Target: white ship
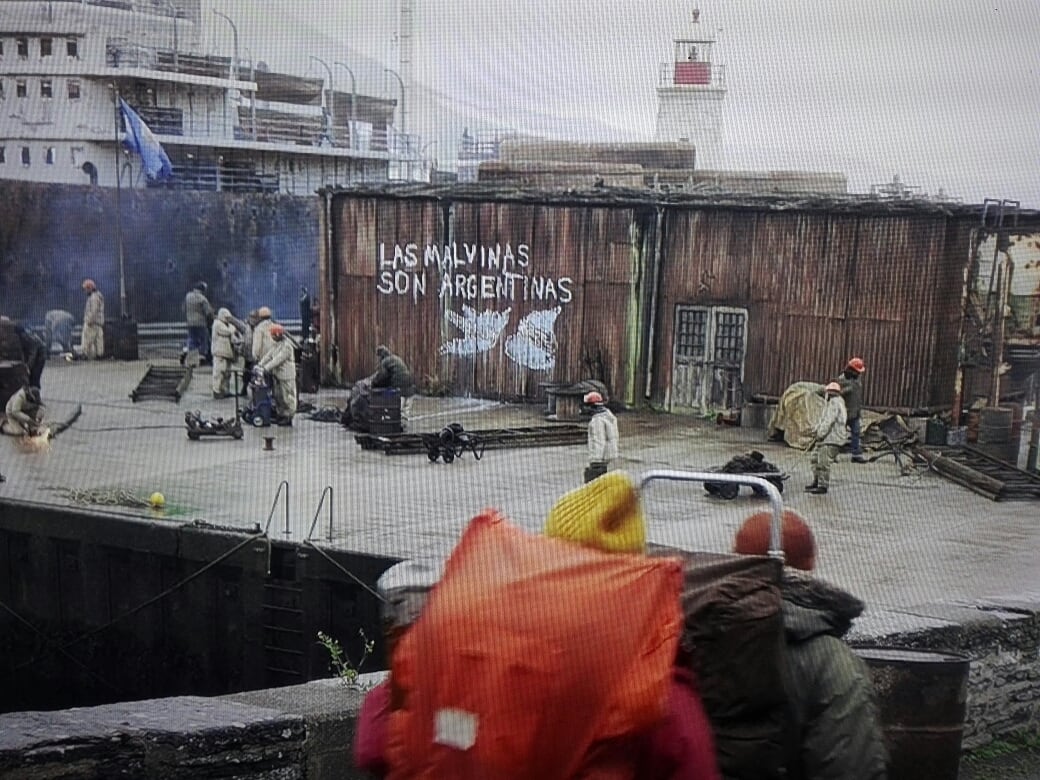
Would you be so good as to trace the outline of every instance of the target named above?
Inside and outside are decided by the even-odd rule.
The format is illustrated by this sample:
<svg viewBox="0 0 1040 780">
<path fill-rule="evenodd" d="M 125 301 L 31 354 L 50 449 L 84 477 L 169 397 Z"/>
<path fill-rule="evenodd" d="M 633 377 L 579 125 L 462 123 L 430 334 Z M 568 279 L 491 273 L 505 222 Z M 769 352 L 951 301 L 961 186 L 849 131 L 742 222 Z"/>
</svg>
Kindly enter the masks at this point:
<svg viewBox="0 0 1040 780">
<path fill-rule="evenodd" d="M 268 71 L 262 62 L 241 57 L 235 20 L 215 11 L 204 12 L 201 0 L 0 0 L 0 179 L 131 188 L 154 186 L 196 190 L 309 194 L 322 187 L 421 177 L 426 168 L 420 159 L 420 138 L 395 131 L 396 100 L 357 94 L 355 74 L 347 63 L 318 61 L 328 72 L 328 80 Z M 123 147 L 124 125 L 117 107 L 120 96 L 139 114 L 169 156 L 174 173 L 163 181 L 150 181 L 141 169 L 141 159 Z M 224 57 L 200 53 L 203 25 L 231 24 L 236 50 Z M 351 91 L 334 91 L 333 67 L 343 71 L 342 81 L 352 85 Z"/>
</svg>

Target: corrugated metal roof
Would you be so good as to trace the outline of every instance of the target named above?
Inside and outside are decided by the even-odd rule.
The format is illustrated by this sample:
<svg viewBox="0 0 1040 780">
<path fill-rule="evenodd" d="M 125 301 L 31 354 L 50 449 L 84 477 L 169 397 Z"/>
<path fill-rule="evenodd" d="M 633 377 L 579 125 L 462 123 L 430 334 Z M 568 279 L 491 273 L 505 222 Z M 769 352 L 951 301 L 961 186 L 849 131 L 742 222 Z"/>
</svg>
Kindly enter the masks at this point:
<svg viewBox="0 0 1040 780">
<path fill-rule="evenodd" d="M 767 211 L 824 211 L 834 213 L 873 214 L 915 214 L 981 218 L 983 205 L 939 202 L 912 199 L 902 200 L 886 200 L 864 195 L 822 195 L 792 194 L 758 195 L 734 192 L 699 190 L 695 192 L 671 192 L 603 187 L 581 190 L 536 190 L 478 183 L 468 184 L 364 184 L 320 189 L 318 194 L 397 199 L 428 199 L 442 201 L 524 202 L 551 205 L 578 205 L 623 208 L 657 206 L 700 208 L 722 208 Z M 1021 210 L 1018 223 L 1040 222 L 1040 210 Z"/>
</svg>

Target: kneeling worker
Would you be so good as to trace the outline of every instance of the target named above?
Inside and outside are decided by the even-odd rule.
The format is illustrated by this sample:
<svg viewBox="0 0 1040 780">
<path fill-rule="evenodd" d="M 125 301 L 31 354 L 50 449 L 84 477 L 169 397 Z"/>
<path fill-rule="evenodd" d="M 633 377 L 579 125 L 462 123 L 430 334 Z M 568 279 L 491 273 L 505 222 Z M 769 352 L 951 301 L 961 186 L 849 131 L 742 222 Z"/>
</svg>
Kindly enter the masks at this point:
<svg viewBox="0 0 1040 780">
<path fill-rule="evenodd" d="M 34 436 L 39 433 L 42 426 L 43 412 L 43 405 L 39 389 L 25 385 L 8 400 L 5 409 L 5 418 L 0 429 L 3 434 L 15 436 Z"/>
<path fill-rule="evenodd" d="M 269 334 L 273 342 L 271 347 L 256 364 L 273 377 L 274 381 L 274 399 L 277 417 L 276 424 L 286 426 L 292 426 L 292 418 L 297 410 L 296 368 L 293 342 L 287 336 L 283 325 L 275 323 L 270 326 Z"/>
</svg>

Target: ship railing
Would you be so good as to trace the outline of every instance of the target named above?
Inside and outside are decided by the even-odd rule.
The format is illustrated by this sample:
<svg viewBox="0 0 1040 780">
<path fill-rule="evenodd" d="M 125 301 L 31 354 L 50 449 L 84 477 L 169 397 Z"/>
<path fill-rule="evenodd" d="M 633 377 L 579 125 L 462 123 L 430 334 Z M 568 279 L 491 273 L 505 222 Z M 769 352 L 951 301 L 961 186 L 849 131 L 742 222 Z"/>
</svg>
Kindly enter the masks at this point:
<svg viewBox="0 0 1040 780">
<path fill-rule="evenodd" d="M 391 151 L 392 131 L 361 123 L 355 123 L 356 131 L 352 140 L 350 125 L 335 125 L 330 133 L 324 118 L 320 116 L 305 116 L 285 114 L 277 115 L 257 115 L 255 125 L 247 107 L 239 107 L 239 125 L 234 132 L 237 140 L 254 140 L 264 143 L 276 143 L 378 152 Z"/>
<path fill-rule="evenodd" d="M 185 343 L 187 338 L 187 328 L 185 322 L 139 322 L 137 326 L 139 343 L 153 345 Z M 277 319 L 293 336 L 300 336 L 301 320 L 297 319 Z M 81 336 L 82 325 L 74 325 L 72 333 L 73 343 L 78 344 Z M 45 337 L 47 331 L 41 326 L 33 326 L 32 330 L 41 337 Z M 246 312 L 235 312 L 242 317 L 245 318 Z"/>
<path fill-rule="evenodd" d="M 203 191 L 239 192 L 280 192 L 280 178 L 278 173 L 259 172 L 247 164 L 238 165 L 233 162 L 213 163 L 198 162 L 191 164 L 173 164 L 173 175 L 167 180 L 147 183 L 149 187 Z"/>
</svg>

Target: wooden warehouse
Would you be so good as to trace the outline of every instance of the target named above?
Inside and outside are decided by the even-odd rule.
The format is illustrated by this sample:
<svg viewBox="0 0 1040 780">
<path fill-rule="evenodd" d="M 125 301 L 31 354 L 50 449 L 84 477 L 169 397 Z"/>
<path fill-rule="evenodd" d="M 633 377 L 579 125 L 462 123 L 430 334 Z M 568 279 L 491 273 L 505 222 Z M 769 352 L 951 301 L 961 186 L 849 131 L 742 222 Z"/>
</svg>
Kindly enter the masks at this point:
<svg viewBox="0 0 1040 780">
<path fill-rule="evenodd" d="M 419 383 L 477 397 L 535 400 L 548 384 L 595 378 L 606 382 L 615 401 L 630 406 L 648 404 L 678 413 L 733 409 L 755 395 L 779 395 L 792 381 L 828 381 L 853 354 L 867 361 L 866 390 L 872 406 L 894 408 L 951 408 L 960 389 L 987 385 L 989 367 L 958 360 L 967 327 L 985 341 L 982 325 L 962 316 L 977 286 L 983 287 L 983 310 L 991 297 L 979 275 L 979 252 L 1000 228 L 984 219 L 983 207 L 845 197 L 781 197 L 669 195 L 645 191 L 600 189 L 587 192 L 524 192 L 476 186 L 323 190 L 321 216 L 320 296 L 323 370 L 326 379 L 353 381 L 373 371 L 375 346 L 385 342 L 409 363 Z M 1020 215 L 1030 231 L 1040 232 L 1037 214 Z"/>
</svg>

